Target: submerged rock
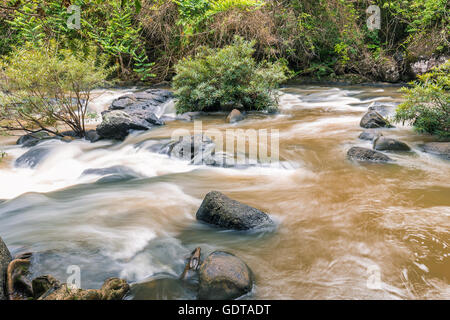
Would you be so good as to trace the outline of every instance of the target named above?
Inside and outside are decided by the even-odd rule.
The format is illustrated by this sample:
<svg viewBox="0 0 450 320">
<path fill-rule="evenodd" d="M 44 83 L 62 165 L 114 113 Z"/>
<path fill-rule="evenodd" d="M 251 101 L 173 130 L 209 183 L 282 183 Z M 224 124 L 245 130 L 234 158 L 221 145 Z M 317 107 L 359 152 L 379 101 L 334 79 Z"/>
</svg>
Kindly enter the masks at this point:
<svg viewBox="0 0 450 320">
<path fill-rule="evenodd" d="M 347 157 L 351 160 L 353 160 L 365 162 L 388 162 L 393 161 L 391 158 L 384 154 L 380 152 L 365 148 L 359 147 L 352 147 L 347 153 Z"/>
<path fill-rule="evenodd" d="M 105 168 L 99 168 L 87 169 L 82 172 L 82 175 L 92 175 L 105 176 L 97 182 L 102 183 L 113 182 L 118 181 L 129 180 L 141 177 L 142 176 L 130 168 L 120 165 L 116 165 L 118 166 L 113 166 Z"/>
<path fill-rule="evenodd" d="M 34 300 L 39 298 L 51 289 L 58 287 L 60 287 L 60 283 L 57 279 L 50 275 L 44 275 L 36 278 L 32 280 L 32 288 Z"/>
<path fill-rule="evenodd" d="M 267 214 L 257 209 L 241 203 L 228 197 L 221 193 L 216 191 L 210 191 L 205 197 L 201 205 L 196 214 L 196 219 L 227 229 L 242 230 L 246 230 L 265 227 L 274 225 L 274 223 Z"/>
<path fill-rule="evenodd" d="M 119 300 L 123 299 L 128 292 L 130 287 L 126 281 L 122 279 L 114 278 L 110 278 L 106 280 L 101 289 L 93 290 L 95 289 L 82 290 L 84 289 L 75 289 L 69 288 L 67 284 L 64 284 L 58 287 L 53 288 L 39 298 L 39 300 Z"/>
<path fill-rule="evenodd" d="M 219 251 L 215 251 L 208 256 L 200 267 L 199 274 L 199 286 L 198 297 L 199 299 L 218 300 L 226 300 L 238 298 L 250 292 L 253 287 L 253 274 L 249 267 L 241 260 L 232 254 L 227 252 Z"/>
<path fill-rule="evenodd" d="M 33 168 L 37 166 L 41 161 L 47 157 L 50 152 L 51 151 L 50 146 L 36 146 L 34 147 L 33 147 L 21 156 L 15 160 L 14 165 L 19 168 Z"/>
<path fill-rule="evenodd" d="M 244 120 L 245 117 L 244 116 L 239 110 L 235 109 L 233 109 L 227 117 L 227 119 L 226 117 L 227 122 L 232 123 L 238 122 Z"/>
<path fill-rule="evenodd" d="M 450 142 L 429 142 L 431 143 L 426 143 L 419 146 L 424 152 L 440 156 L 448 160 L 450 160 Z"/>
<path fill-rule="evenodd" d="M 7 292 L 5 292 L 6 284 L 6 274 L 8 266 L 12 259 L 11 255 L 6 245 L 3 241 L 1 237 L 0 238 L 0 300 L 6 300 L 7 298 Z"/>
<path fill-rule="evenodd" d="M 365 140 L 369 140 L 372 141 L 377 138 L 383 135 L 382 133 L 374 130 L 365 130 L 359 135 L 359 139 Z"/>
<path fill-rule="evenodd" d="M 411 150 L 409 146 L 405 143 L 395 139 L 384 137 L 385 136 L 380 136 L 374 140 L 373 147 L 375 150 L 382 151 L 409 151 Z"/>
<path fill-rule="evenodd" d="M 389 123 L 381 114 L 376 111 L 368 111 L 363 117 L 360 122 L 360 126 L 364 128 L 380 128 L 385 127 L 387 128 L 392 127 Z"/>
<path fill-rule="evenodd" d="M 157 274 L 150 279 L 132 286 L 128 295 L 129 299 L 142 300 L 178 300 L 195 299 L 197 295 L 198 286 L 195 282 L 191 281 L 182 280 L 169 274 Z"/>
</svg>

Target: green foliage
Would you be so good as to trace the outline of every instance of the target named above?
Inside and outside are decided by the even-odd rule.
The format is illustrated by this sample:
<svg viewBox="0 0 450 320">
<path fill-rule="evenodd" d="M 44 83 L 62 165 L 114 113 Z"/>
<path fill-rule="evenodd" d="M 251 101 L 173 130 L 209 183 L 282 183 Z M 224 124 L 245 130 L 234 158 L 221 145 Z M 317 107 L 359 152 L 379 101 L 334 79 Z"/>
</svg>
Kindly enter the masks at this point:
<svg viewBox="0 0 450 320">
<path fill-rule="evenodd" d="M 225 11 L 236 9 L 245 10 L 252 9 L 256 9 L 264 5 L 264 2 L 260 0 L 172 0 L 177 4 L 179 12 L 179 18 L 178 23 L 184 27 L 184 33 L 189 36 L 199 31 L 205 22 L 214 15 Z"/>
<path fill-rule="evenodd" d="M 411 83 L 412 88 L 401 88 L 405 95 L 406 101 L 397 107 L 395 118 L 395 122 L 406 122 L 412 124 L 417 132 L 427 133 L 446 138 L 450 137 L 450 62 L 448 62 L 434 69 L 430 72 L 420 76 L 418 80 Z"/>
<path fill-rule="evenodd" d="M 58 49 L 53 41 L 49 46 L 37 47 L 29 43 L 12 51 L 8 56 L 0 60 L 0 92 L 4 92 L 0 97 L 0 127 L 4 130 L 44 130 L 55 134 L 59 133 L 58 126 L 64 124 L 81 136 L 85 134 L 85 122 L 91 90 L 103 84 L 110 70 L 105 69 L 104 64 L 97 56 L 93 50 L 86 55 L 74 55 L 69 49 Z"/>
<path fill-rule="evenodd" d="M 276 89 L 281 82 L 287 80 L 288 69 L 283 62 L 272 63 L 264 62 L 258 64 L 252 56 L 254 52 L 254 42 L 248 42 L 237 36 L 233 44 L 220 49 L 201 48 L 200 52 L 192 58 L 183 59 L 176 66 L 176 75 L 173 80 L 173 85 L 177 99 L 176 108 L 178 113 L 194 111 L 226 110 L 232 108 L 240 108 L 246 110 L 276 110 L 278 102 Z"/>
</svg>

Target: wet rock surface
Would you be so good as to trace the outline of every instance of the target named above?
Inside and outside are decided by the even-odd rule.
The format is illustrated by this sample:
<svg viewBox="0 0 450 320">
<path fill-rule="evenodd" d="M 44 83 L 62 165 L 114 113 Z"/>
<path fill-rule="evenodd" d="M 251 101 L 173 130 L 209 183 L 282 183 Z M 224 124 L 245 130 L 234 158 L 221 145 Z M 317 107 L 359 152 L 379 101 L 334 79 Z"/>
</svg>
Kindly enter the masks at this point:
<svg viewBox="0 0 450 320">
<path fill-rule="evenodd" d="M 429 142 L 431 143 L 426 143 L 418 146 L 420 147 L 424 152 L 439 156 L 445 159 L 450 160 L 450 142 Z"/>
<path fill-rule="evenodd" d="M 15 160 L 14 165 L 15 167 L 22 168 L 34 168 L 44 159 L 50 154 L 51 150 L 51 146 L 48 145 L 44 146 L 38 146 L 40 145 L 33 147 L 21 156 Z"/>
<path fill-rule="evenodd" d="M 411 149 L 407 144 L 401 141 L 395 139 L 389 138 L 383 136 L 379 136 L 374 140 L 373 147 L 375 150 L 382 151 L 410 151 Z"/>
<path fill-rule="evenodd" d="M 369 110 L 363 117 L 360 122 L 360 126 L 364 128 L 388 128 L 392 127 L 386 119 L 379 113 L 377 111 Z"/>
<path fill-rule="evenodd" d="M 238 298 L 250 292 L 253 287 L 253 275 L 251 270 L 242 260 L 230 253 L 222 251 L 215 251 L 206 258 L 200 268 L 199 273 L 199 284 L 198 299 L 216 300 L 226 300 Z"/>
<path fill-rule="evenodd" d="M 349 160 L 351 160 L 363 162 L 389 162 L 393 161 L 391 158 L 384 154 L 380 152 L 365 148 L 359 147 L 353 147 L 347 152 L 347 156 Z"/>
<path fill-rule="evenodd" d="M 380 132 L 375 130 L 372 130 L 368 129 L 370 130 L 365 130 L 359 135 L 359 139 L 363 140 L 367 140 L 372 141 L 380 136 L 384 135 Z"/>
<path fill-rule="evenodd" d="M 102 113 L 103 119 L 101 124 L 97 128 L 97 132 L 100 137 L 106 139 L 110 139 L 123 140 L 127 137 L 131 130 L 148 130 L 152 128 L 152 125 L 146 121 L 135 117 L 130 116 L 127 112 L 116 110 L 114 111 L 109 111 Z"/>
<path fill-rule="evenodd" d="M 106 280 L 101 289 L 89 289 L 87 290 L 71 288 L 66 284 L 62 284 L 62 285 L 52 288 L 39 298 L 39 300 L 122 300 L 128 292 L 130 287 L 126 281 L 122 279 L 116 278 L 110 278 Z"/>
<path fill-rule="evenodd" d="M 12 259 L 11 255 L 6 245 L 3 241 L 1 237 L 0 238 L 0 300 L 6 300 L 7 298 L 6 285 L 6 275 L 8 266 Z"/>
<path fill-rule="evenodd" d="M 35 146 L 42 141 L 53 138 L 52 137 L 49 133 L 48 133 L 44 131 L 40 131 L 35 133 L 30 133 L 22 136 L 17 140 L 16 144 L 21 145 L 24 147 L 31 147 Z"/>
<path fill-rule="evenodd" d="M 228 229 L 241 230 L 246 230 L 267 227 L 273 227 L 274 223 L 267 214 L 257 209 L 229 198 L 223 194 L 217 191 L 210 191 L 205 197 L 201 205 L 196 214 L 196 219 L 204 222 Z"/>
<path fill-rule="evenodd" d="M 10 300 L 18 300 L 33 298 L 32 283 L 27 277 L 29 273 L 29 268 L 31 264 L 30 260 L 32 255 L 31 253 L 25 253 L 16 257 L 9 263 L 8 268 L 6 273 L 7 285 L 8 296 Z"/>
<path fill-rule="evenodd" d="M 196 299 L 198 288 L 198 282 L 182 280 L 169 274 L 156 274 L 149 279 L 131 286 L 130 291 L 126 298 L 128 299 L 141 300 L 165 300 Z"/>
<path fill-rule="evenodd" d="M 155 126 L 164 125 L 164 121 L 160 119 L 163 109 L 163 105 L 172 99 L 173 95 L 170 91 L 159 89 L 151 89 L 144 91 L 131 94 L 120 97 L 112 102 L 110 108 L 102 113 L 103 119 L 102 123 L 97 128 L 97 133 L 102 138 L 109 139 L 124 140 L 131 130 L 148 130 Z"/>
<path fill-rule="evenodd" d="M 245 119 L 244 115 L 238 110 L 237 109 L 233 109 L 227 117 L 226 120 L 229 123 L 235 123 L 241 121 Z"/>
</svg>

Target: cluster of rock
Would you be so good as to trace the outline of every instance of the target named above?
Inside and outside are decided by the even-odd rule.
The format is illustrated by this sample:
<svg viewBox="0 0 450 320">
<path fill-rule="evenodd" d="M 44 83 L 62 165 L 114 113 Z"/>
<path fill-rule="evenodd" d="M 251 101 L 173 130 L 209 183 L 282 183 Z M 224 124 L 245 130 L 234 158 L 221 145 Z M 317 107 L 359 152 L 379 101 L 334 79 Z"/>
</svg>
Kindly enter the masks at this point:
<svg viewBox="0 0 450 320">
<path fill-rule="evenodd" d="M 353 147 L 347 151 L 347 157 L 351 160 L 363 162 L 392 162 L 393 160 L 387 155 L 379 151 L 411 151 L 410 147 L 405 143 L 394 139 L 385 137 L 382 132 L 378 131 L 382 128 L 394 128 L 386 118 L 392 112 L 396 105 L 394 104 L 375 102 L 370 105 L 367 112 L 365 113 L 360 122 L 360 126 L 366 129 L 359 135 L 359 139 L 372 141 L 373 145 L 373 149 L 371 149 L 360 147 Z"/>
<path fill-rule="evenodd" d="M 110 139 L 122 140 L 128 135 L 131 130 L 148 130 L 155 126 L 164 125 L 164 121 L 160 119 L 163 110 L 161 109 L 164 104 L 174 97 L 171 91 L 160 89 L 149 89 L 145 91 L 134 93 L 122 96 L 112 102 L 108 110 L 102 112 L 102 122 L 97 128 L 97 132 L 101 138 Z"/>
<path fill-rule="evenodd" d="M 0 237 L 0 300 L 27 300 L 31 299 L 40 300 L 122 300 L 131 288 L 125 280 L 116 278 L 110 278 L 106 280 L 101 288 L 96 290 L 92 289 L 85 290 L 78 288 L 74 288 L 66 284 L 62 284 L 51 275 L 45 275 L 37 277 L 32 280 L 28 279 L 32 253 L 26 253 L 19 255 L 12 259 L 10 252 Z"/>
<path fill-rule="evenodd" d="M 28 253 L 22 254 L 12 259 L 11 254 L 0 237 L 0 300 L 23 300 L 27 299 L 48 300 L 120 300 L 127 296 L 133 289 L 125 280 L 117 278 L 108 278 L 100 289 L 90 289 L 86 290 L 75 288 L 59 281 L 50 275 L 45 275 L 37 277 L 32 280 L 29 279 L 29 270 L 32 254 Z M 235 299 L 247 294 L 252 291 L 254 284 L 254 274 L 246 263 L 231 253 L 223 251 L 213 251 L 201 262 L 201 249 L 197 248 L 188 262 L 187 267 L 179 279 L 168 278 L 155 280 L 150 284 L 145 284 L 156 290 L 159 284 L 176 284 L 183 283 L 187 269 L 194 270 L 199 282 L 195 285 L 198 299 Z M 269 228 L 273 228 L 275 224 L 267 214 L 257 209 L 232 199 L 217 191 L 211 191 L 205 197 L 196 214 L 197 219 L 220 228 L 243 231 L 244 230 L 259 230 Z"/>
<path fill-rule="evenodd" d="M 394 128 L 386 118 L 392 114 L 397 104 L 391 103 L 385 103 L 375 102 L 369 106 L 368 110 L 361 119 L 360 124 L 365 130 L 359 135 L 359 139 L 372 141 L 372 149 L 360 147 L 353 147 L 347 151 L 347 156 L 349 159 L 363 162 L 389 162 L 393 161 L 389 156 L 381 152 L 406 152 L 411 151 L 411 147 L 407 144 L 398 140 L 384 136 L 380 130 Z M 417 146 L 424 152 L 439 156 L 450 161 L 450 142 L 430 142 Z"/>
</svg>

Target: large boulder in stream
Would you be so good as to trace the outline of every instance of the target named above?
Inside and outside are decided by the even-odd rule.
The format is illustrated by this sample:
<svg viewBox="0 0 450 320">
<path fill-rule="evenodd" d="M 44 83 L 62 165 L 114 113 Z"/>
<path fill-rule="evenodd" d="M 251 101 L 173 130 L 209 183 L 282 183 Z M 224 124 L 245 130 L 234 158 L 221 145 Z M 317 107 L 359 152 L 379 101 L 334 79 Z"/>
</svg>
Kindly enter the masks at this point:
<svg viewBox="0 0 450 320">
<path fill-rule="evenodd" d="M 384 127 L 388 128 L 392 127 L 389 123 L 381 114 L 376 111 L 372 110 L 369 110 L 363 117 L 360 122 L 360 126 L 364 128 L 380 128 Z"/>
<path fill-rule="evenodd" d="M 103 119 L 102 123 L 97 128 L 97 133 L 102 138 L 109 139 L 124 140 L 131 130 L 148 130 L 156 126 L 164 125 L 164 122 L 160 118 L 163 112 L 163 107 L 173 96 L 171 91 L 159 89 L 150 89 L 142 92 L 138 92 L 122 96 L 113 101 L 109 109 L 102 113 Z"/>
<path fill-rule="evenodd" d="M 8 266 L 12 259 L 11 255 L 6 245 L 3 241 L 1 237 L 0 238 L 0 300 L 5 300 L 7 299 L 6 286 L 6 274 Z"/>
<path fill-rule="evenodd" d="M 382 151 L 409 151 L 411 150 L 409 146 L 405 143 L 395 139 L 389 138 L 382 136 L 380 136 L 375 139 L 373 143 L 373 147 L 375 150 Z"/>
<path fill-rule="evenodd" d="M 348 159 L 356 161 L 365 162 L 389 162 L 393 161 L 391 158 L 384 154 L 380 152 L 365 148 L 359 147 L 352 147 L 347 153 L 347 155 Z"/>
<path fill-rule="evenodd" d="M 146 121 L 132 116 L 123 111 L 117 110 L 115 111 L 108 111 L 102 113 L 103 119 L 101 124 L 96 128 L 98 135 L 102 138 L 109 139 L 124 140 L 128 135 L 131 130 L 146 130 L 151 129 L 152 125 Z"/>
<path fill-rule="evenodd" d="M 205 300 L 226 300 L 238 298 L 250 292 L 253 287 L 253 275 L 251 270 L 242 260 L 230 253 L 221 251 L 215 251 L 208 256 L 201 265 L 199 272 L 199 285 L 198 298 Z"/>
<path fill-rule="evenodd" d="M 273 227 L 274 223 L 267 214 L 257 209 L 229 198 L 223 194 L 217 191 L 210 191 L 205 197 L 201 205 L 196 214 L 196 219 L 227 229 L 241 230 L 245 230 L 268 227 Z"/>
<path fill-rule="evenodd" d="M 450 160 L 450 142 L 429 142 L 431 143 L 426 143 L 419 146 L 424 152 L 439 156 L 445 159 Z"/>
</svg>

